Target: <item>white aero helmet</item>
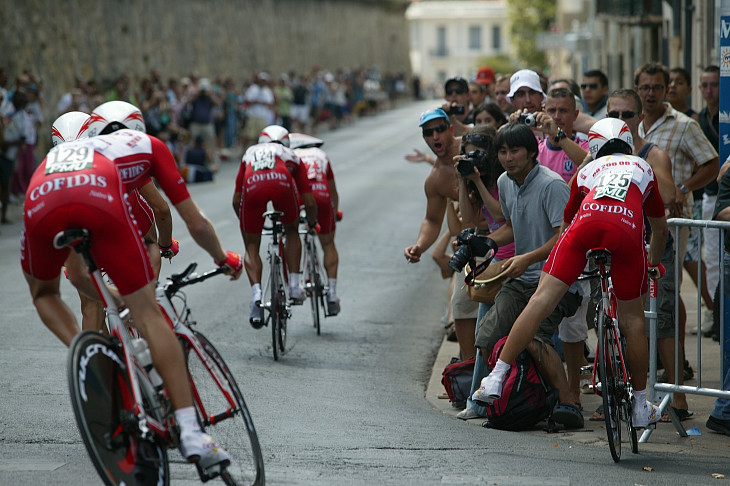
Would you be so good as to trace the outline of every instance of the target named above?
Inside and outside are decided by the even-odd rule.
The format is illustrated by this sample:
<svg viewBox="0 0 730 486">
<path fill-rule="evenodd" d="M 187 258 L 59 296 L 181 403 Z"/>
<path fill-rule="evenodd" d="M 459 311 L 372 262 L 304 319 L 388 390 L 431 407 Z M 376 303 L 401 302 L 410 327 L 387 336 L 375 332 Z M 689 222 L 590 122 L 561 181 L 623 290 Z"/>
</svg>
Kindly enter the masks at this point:
<svg viewBox="0 0 730 486">
<path fill-rule="evenodd" d="M 107 134 L 125 128 L 140 131 L 146 133 L 146 128 L 142 114 L 140 110 L 132 104 L 122 101 L 115 100 L 104 103 L 94 109 L 87 123 L 86 131 L 89 137 Z"/>
<path fill-rule="evenodd" d="M 53 122 L 51 132 L 52 144 L 55 146 L 65 142 L 72 141 L 83 138 L 87 138 L 87 133 L 82 130 L 86 121 L 91 117 L 86 113 L 75 111 L 71 111 L 60 116 Z"/>
<path fill-rule="evenodd" d="M 634 147 L 633 138 L 629 129 L 625 122 L 616 118 L 604 118 L 595 123 L 589 131 L 589 146 L 591 155 L 595 159 L 616 153 L 621 153 L 631 155 Z"/>
<path fill-rule="evenodd" d="M 306 134 L 293 132 L 289 134 L 290 144 L 290 148 L 294 149 L 301 148 L 321 147 L 323 145 L 324 141 L 315 137 Z"/>
<path fill-rule="evenodd" d="M 277 125 L 269 125 L 262 130 L 258 139 L 258 143 L 279 143 L 287 147 L 290 147 L 290 139 L 288 130 L 281 126 Z"/>
</svg>

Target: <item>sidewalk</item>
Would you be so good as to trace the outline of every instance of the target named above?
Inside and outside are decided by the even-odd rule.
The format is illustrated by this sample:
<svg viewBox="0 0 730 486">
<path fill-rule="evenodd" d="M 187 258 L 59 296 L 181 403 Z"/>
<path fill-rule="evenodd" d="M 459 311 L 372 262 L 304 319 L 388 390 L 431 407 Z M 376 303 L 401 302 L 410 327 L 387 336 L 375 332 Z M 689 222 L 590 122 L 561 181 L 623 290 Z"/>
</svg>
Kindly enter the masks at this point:
<svg viewBox="0 0 730 486">
<path fill-rule="evenodd" d="M 639 443 L 639 450 L 643 452 L 662 452 L 701 456 L 728 456 L 730 452 L 730 437 L 711 431 L 705 427 L 706 420 L 714 407 L 715 397 L 687 394 L 689 409 L 694 412 L 694 416 L 681 423 L 686 431 L 696 427 L 701 435 L 697 436 L 680 437 L 672 423 L 659 423 L 646 443 Z M 593 394 L 581 394 L 585 427 L 581 429 L 568 431 L 561 430 L 557 433 L 560 438 L 582 444 L 604 448 L 609 455 L 604 421 L 589 421 L 596 408 L 602 404 L 601 397 Z M 457 420 L 456 415 L 460 410 L 452 407 L 448 399 L 438 399 L 444 390 L 441 380 L 442 371 L 459 352 L 458 343 L 448 342 L 445 337 L 435 360 L 431 377 L 426 390 L 426 399 L 434 408 L 452 416 Z M 702 388 L 722 389 L 720 377 L 720 345 L 710 338 L 701 337 Z M 682 286 L 682 292 L 688 315 L 686 329 L 694 328 L 697 319 L 696 304 L 696 288 L 686 273 Z M 695 378 L 684 383 L 688 386 L 697 386 L 698 361 L 697 356 L 697 336 L 687 334 L 685 340 L 686 356 L 695 372 Z M 517 432 L 544 436 L 548 435 L 539 426 L 532 431 Z M 589 348 L 594 350 L 596 345 L 595 334 L 592 330 L 589 334 Z M 476 426 L 482 426 L 483 417 L 466 421 Z M 624 428 L 623 441 L 627 440 Z M 490 433 L 485 429 L 484 434 Z"/>
</svg>

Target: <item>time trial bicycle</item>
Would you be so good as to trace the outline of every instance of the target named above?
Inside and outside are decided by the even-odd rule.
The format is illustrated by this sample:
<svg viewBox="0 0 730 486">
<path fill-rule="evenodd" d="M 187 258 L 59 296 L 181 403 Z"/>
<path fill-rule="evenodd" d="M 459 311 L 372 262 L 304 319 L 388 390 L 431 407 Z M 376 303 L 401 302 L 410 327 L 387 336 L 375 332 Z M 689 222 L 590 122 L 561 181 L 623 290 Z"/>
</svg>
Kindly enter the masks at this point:
<svg viewBox="0 0 730 486">
<path fill-rule="evenodd" d="M 632 422 L 632 411 L 634 399 L 630 375 L 625 362 L 625 340 L 620 331 L 617 313 L 617 302 L 611 279 L 610 268 L 611 253 L 607 249 L 598 248 L 587 251 L 586 257 L 592 262 L 592 270 L 584 273 L 582 279 L 600 278 L 600 299 L 597 304 L 595 318 L 598 341 L 592 371 L 592 382 L 594 392 L 602 397 L 604 417 L 609 447 L 613 460 L 619 462 L 621 455 L 621 421 L 625 422 L 631 446 L 632 453 L 638 453 L 638 443 L 637 432 Z M 656 281 L 649 279 L 650 298 L 656 298 L 657 293 Z"/>
<path fill-rule="evenodd" d="M 153 366 L 147 345 L 132 326 L 128 309 L 118 310 L 91 255 L 90 231 L 78 228 L 58 233 L 53 241 L 56 248 L 71 247 L 83 256 L 106 310 L 108 335 L 87 329 L 75 337 L 69 349 L 68 362 L 68 376 L 72 405 L 78 427 L 86 448 L 98 473 L 107 486 L 139 484 L 168 485 L 170 481 L 168 451 L 179 446 L 179 431 L 169 397 L 160 377 Z M 195 464 L 202 482 L 219 476 L 228 485 L 263 485 L 265 481 L 263 458 L 254 424 L 241 392 L 228 366 L 212 344 L 194 326 L 182 287 L 204 281 L 225 271 L 221 268 L 198 275 L 191 275 L 197 264 L 192 263 L 183 272 L 169 277 L 166 283 L 158 283 L 156 294 L 159 306 L 182 346 L 194 403 L 201 429 L 213 436 L 233 459 L 204 469 Z"/>
</svg>

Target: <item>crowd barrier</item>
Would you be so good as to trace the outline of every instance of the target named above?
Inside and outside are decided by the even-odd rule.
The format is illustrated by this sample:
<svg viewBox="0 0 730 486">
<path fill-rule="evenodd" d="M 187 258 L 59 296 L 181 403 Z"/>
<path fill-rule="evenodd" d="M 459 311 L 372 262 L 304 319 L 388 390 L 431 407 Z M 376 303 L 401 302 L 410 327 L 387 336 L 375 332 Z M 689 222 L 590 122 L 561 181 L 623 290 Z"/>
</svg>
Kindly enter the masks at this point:
<svg viewBox="0 0 730 486">
<path fill-rule="evenodd" d="M 696 386 L 680 385 L 673 383 L 657 383 L 657 323 L 656 302 L 651 302 L 649 311 L 644 312 L 650 326 L 650 365 L 648 385 L 648 397 L 651 402 L 661 395 L 660 409 L 668 414 L 679 435 L 686 438 L 687 433 L 670 405 L 675 392 L 716 397 L 730 398 L 730 390 L 715 389 L 702 386 L 702 332 L 698 330 L 696 341 L 697 355 Z M 716 257 L 719 261 L 719 282 L 721 298 L 719 304 L 721 320 L 720 331 L 721 354 L 720 367 L 720 384 L 730 365 L 730 297 L 726 294 L 730 289 L 725 290 L 723 252 L 725 238 L 723 230 L 730 229 L 730 222 L 676 218 L 672 218 L 668 220 L 669 229 L 685 227 L 714 228 L 719 230 L 719 251 L 717 255 L 703 255 L 707 259 Z M 674 268 L 677 282 L 675 286 L 675 360 L 673 364 L 676 378 L 683 372 L 684 363 L 679 361 L 679 294 L 680 290 L 679 277 L 683 269 L 683 263 L 678 259 L 679 249 L 675 244 Z M 700 254 L 698 264 L 697 315 L 697 326 L 701 328 L 702 278 L 702 254 Z M 646 428 L 639 441 L 646 442 L 654 429 Z M 689 338 L 686 339 L 685 350 L 689 345 Z M 687 321 L 692 322 L 689 314 Z M 704 240 L 703 233 L 700 242 Z"/>
</svg>

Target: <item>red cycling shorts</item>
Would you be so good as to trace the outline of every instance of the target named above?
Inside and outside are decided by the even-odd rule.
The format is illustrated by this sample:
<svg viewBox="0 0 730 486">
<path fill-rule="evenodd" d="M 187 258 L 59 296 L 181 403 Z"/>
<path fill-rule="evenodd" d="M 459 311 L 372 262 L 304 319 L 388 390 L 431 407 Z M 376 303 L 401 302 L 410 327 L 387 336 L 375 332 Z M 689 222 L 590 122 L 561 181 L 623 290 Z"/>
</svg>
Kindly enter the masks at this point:
<svg viewBox="0 0 730 486">
<path fill-rule="evenodd" d="M 331 199 L 329 193 L 324 193 L 313 191 L 314 198 L 318 207 L 318 222 L 320 226 L 319 234 L 329 234 L 335 230 L 335 214 L 333 204 Z"/>
<path fill-rule="evenodd" d="M 261 234 L 264 222 L 263 213 L 267 211 L 267 203 L 271 201 L 275 209 L 284 213 L 280 221 L 284 224 L 296 223 L 299 217 L 299 207 L 296 192 L 291 177 L 287 180 L 279 180 L 268 183 L 259 183 L 243 187 L 241 203 L 239 210 L 240 227 L 242 231 L 255 234 Z"/>
<path fill-rule="evenodd" d="M 40 280 L 51 280 L 59 276 L 62 267 L 69 253 L 70 248 L 54 249 L 53 242 L 55 235 L 64 230 L 74 228 L 87 228 L 91 233 L 91 253 L 97 265 L 105 270 L 123 296 L 138 290 L 153 281 L 155 277 L 145 244 L 131 214 L 126 193 L 114 165 L 105 158 L 100 162 L 98 154 L 94 161 L 95 169 L 46 175 L 43 168 L 45 163 L 38 168 L 30 182 L 25 203 L 24 224 L 21 239 L 21 266 L 26 273 Z M 65 184 L 54 184 L 54 179 L 66 179 Z M 75 178 L 72 187 L 68 187 L 68 178 Z"/>
<path fill-rule="evenodd" d="M 596 248 L 604 248 L 611 252 L 611 267 L 612 281 L 616 297 L 620 300 L 632 300 L 646 293 L 648 286 L 647 261 L 643 235 L 643 227 L 626 231 L 626 225 L 605 220 L 588 220 L 580 223 L 576 218 L 560 237 L 543 267 L 543 271 L 570 285 L 579 277 L 586 264 L 586 251 Z"/>
</svg>

